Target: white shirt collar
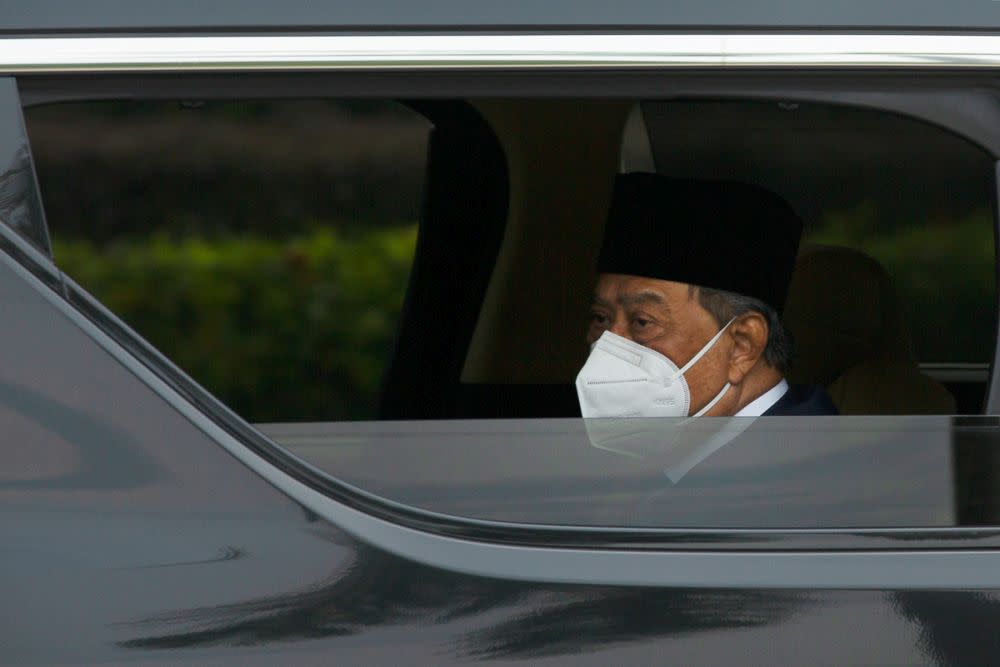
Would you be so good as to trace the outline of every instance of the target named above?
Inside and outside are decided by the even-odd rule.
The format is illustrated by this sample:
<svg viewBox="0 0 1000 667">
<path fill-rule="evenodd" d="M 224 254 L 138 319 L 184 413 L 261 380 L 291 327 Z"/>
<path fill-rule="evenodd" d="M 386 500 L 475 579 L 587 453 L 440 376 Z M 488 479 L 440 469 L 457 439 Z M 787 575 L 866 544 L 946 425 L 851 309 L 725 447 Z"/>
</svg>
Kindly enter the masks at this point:
<svg viewBox="0 0 1000 667">
<path fill-rule="evenodd" d="M 779 383 L 748 404 L 734 415 L 737 417 L 745 417 L 743 416 L 757 417 L 762 415 L 775 404 L 776 404 L 787 391 L 789 386 L 786 380 L 782 379 Z"/>
</svg>

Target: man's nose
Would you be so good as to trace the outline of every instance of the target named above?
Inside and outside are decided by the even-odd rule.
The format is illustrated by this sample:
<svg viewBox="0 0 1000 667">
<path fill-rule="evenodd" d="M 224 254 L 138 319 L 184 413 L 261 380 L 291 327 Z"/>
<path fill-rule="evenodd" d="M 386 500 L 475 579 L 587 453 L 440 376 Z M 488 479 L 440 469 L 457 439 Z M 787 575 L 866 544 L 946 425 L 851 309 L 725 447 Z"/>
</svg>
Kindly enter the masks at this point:
<svg viewBox="0 0 1000 667">
<path fill-rule="evenodd" d="M 623 321 L 619 322 L 617 321 L 610 327 L 610 331 L 615 334 L 624 338 L 630 339 L 627 324 Z"/>
</svg>

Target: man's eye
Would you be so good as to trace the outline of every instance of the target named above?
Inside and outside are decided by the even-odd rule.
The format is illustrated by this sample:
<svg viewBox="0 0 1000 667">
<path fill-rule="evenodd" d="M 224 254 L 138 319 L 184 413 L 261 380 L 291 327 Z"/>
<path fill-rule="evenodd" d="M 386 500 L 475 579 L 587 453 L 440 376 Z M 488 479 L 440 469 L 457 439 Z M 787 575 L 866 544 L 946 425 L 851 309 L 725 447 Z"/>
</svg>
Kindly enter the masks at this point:
<svg viewBox="0 0 1000 667">
<path fill-rule="evenodd" d="M 604 326 L 608 323 L 608 318 L 603 314 L 595 312 L 591 314 L 591 322 L 597 325 Z"/>
<path fill-rule="evenodd" d="M 644 327 L 652 323 L 651 321 L 644 318 L 633 318 L 632 323 L 636 326 L 640 328 Z"/>
</svg>

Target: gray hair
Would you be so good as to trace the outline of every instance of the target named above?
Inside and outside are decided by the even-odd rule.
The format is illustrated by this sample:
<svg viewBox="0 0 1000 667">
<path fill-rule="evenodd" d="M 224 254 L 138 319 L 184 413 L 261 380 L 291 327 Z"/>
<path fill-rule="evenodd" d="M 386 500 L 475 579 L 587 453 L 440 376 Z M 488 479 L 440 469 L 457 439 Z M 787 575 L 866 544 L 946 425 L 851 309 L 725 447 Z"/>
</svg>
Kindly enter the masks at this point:
<svg viewBox="0 0 1000 667">
<path fill-rule="evenodd" d="M 722 290 L 695 286 L 691 286 L 688 292 L 693 295 L 696 291 L 700 305 L 716 320 L 720 327 L 733 318 L 749 312 L 757 312 L 765 318 L 768 329 L 768 337 L 764 352 L 764 361 L 786 375 L 791 364 L 792 348 L 792 340 L 790 334 L 781 323 L 779 315 L 772 307 L 757 299 Z"/>
</svg>

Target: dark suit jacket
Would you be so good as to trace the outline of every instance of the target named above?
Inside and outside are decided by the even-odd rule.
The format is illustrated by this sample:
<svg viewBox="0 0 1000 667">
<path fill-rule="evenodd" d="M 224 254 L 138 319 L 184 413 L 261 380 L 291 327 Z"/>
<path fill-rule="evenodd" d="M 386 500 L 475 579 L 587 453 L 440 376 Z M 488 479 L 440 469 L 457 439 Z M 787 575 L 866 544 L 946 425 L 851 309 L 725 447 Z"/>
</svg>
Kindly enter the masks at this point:
<svg viewBox="0 0 1000 667">
<path fill-rule="evenodd" d="M 762 416 L 810 416 L 837 415 L 838 411 L 829 396 L 823 388 L 809 385 L 790 385 L 788 390 L 771 408 L 764 412 Z"/>
</svg>

